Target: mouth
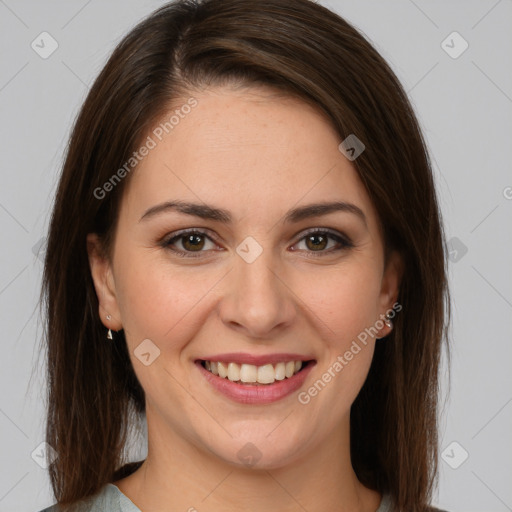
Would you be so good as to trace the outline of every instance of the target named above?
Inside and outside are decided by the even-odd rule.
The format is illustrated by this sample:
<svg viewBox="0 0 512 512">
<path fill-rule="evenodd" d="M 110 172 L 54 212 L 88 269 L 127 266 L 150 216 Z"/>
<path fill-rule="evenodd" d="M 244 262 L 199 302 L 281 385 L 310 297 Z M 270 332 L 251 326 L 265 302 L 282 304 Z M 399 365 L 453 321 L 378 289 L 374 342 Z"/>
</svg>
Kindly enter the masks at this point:
<svg viewBox="0 0 512 512">
<path fill-rule="evenodd" d="M 316 360 L 302 357 L 296 354 L 266 356 L 253 356 L 246 354 L 228 354 L 220 356 L 212 356 L 207 359 L 195 359 L 195 365 L 208 384 L 218 393 L 236 402 L 246 404 L 266 404 L 280 400 L 290 395 L 301 387 L 309 373 L 316 364 Z"/>
<path fill-rule="evenodd" d="M 298 373 L 302 371 L 309 365 L 314 363 L 314 360 L 294 360 L 284 361 L 273 364 L 269 363 L 257 366 L 252 364 L 231 362 L 199 360 L 199 362 L 203 368 L 212 374 L 221 378 L 244 385 L 263 386 L 270 385 L 277 381 L 283 381 L 291 378 Z"/>
</svg>

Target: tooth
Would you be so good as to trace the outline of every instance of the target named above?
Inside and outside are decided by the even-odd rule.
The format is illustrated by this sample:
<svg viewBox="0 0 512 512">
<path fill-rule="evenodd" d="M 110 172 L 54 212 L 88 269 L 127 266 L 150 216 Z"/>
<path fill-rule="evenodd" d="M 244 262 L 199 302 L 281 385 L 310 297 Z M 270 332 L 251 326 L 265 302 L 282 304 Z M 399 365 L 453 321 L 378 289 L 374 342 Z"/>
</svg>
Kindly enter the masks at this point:
<svg viewBox="0 0 512 512">
<path fill-rule="evenodd" d="M 285 370 L 285 363 L 283 362 L 279 362 L 281 363 L 277 363 L 275 367 L 275 379 L 278 380 L 282 380 L 284 379 L 286 375 Z"/>
<path fill-rule="evenodd" d="M 285 376 L 288 378 L 292 377 L 294 373 L 295 369 L 295 363 L 294 361 L 290 361 L 286 363 L 285 368 Z"/>
<path fill-rule="evenodd" d="M 253 383 L 257 382 L 258 374 L 258 370 L 256 366 L 248 364 L 242 364 L 240 370 L 240 381 L 245 382 Z"/>
<path fill-rule="evenodd" d="M 219 377 L 224 378 L 226 378 L 228 374 L 228 372 L 227 368 L 224 363 L 220 362 L 218 362 L 217 365 L 218 373 Z"/>
<path fill-rule="evenodd" d="M 275 372 L 273 367 L 271 364 L 267 364 L 258 368 L 258 376 L 257 380 L 259 383 L 266 384 L 273 383 L 275 380 Z"/>
<path fill-rule="evenodd" d="M 292 361 L 275 363 L 275 366 L 268 364 L 258 367 L 254 365 L 246 364 L 239 365 L 233 362 L 229 363 L 206 361 L 204 363 L 205 368 L 215 375 L 228 379 L 234 382 L 241 381 L 245 383 L 253 383 L 270 384 L 277 380 L 280 381 L 291 377 L 301 369 L 303 365 L 303 361 Z"/>
<path fill-rule="evenodd" d="M 232 362 L 228 364 L 228 379 L 232 381 L 239 381 L 240 379 L 240 366 L 236 363 Z"/>
</svg>

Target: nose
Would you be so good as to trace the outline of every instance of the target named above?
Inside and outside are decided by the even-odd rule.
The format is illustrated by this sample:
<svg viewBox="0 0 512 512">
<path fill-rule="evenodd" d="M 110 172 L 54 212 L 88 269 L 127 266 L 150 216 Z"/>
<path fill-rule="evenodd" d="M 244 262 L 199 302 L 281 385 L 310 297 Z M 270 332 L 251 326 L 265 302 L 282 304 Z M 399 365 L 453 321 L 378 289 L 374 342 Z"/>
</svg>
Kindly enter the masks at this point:
<svg viewBox="0 0 512 512">
<path fill-rule="evenodd" d="M 277 333 L 293 323 L 296 313 L 293 291 L 287 283 L 284 274 L 272 259 L 272 250 L 266 249 L 253 262 L 249 263 L 237 255 L 234 267 L 227 277 L 228 281 L 223 298 L 220 304 L 220 315 L 222 322 L 230 328 L 236 330 L 249 339 L 271 339 L 276 337 Z"/>
</svg>

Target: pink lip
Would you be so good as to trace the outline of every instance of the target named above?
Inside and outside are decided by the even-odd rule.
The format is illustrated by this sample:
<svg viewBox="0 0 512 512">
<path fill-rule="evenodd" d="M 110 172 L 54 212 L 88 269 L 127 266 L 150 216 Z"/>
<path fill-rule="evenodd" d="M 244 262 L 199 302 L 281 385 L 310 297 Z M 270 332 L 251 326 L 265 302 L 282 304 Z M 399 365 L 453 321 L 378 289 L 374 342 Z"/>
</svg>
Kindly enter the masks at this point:
<svg viewBox="0 0 512 512">
<path fill-rule="evenodd" d="M 312 362 L 296 374 L 289 378 L 266 385 L 259 385 L 241 384 L 233 382 L 226 378 L 222 378 L 211 373 L 202 366 L 200 360 L 194 362 L 209 384 L 225 396 L 237 402 L 245 404 L 266 404 L 275 402 L 289 395 L 301 387 L 310 371 L 316 363 Z M 304 360 L 302 357 L 295 360 Z M 268 357 L 264 361 L 269 362 Z M 232 358 L 229 362 L 235 362 Z M 217 359 L 206 359 L 215 361 Z M 293 358 L 287 360 L 294 360 Z"/>
<path fill-rule="evenodd" d="M 313 360 L 315 357 L 291 353 L 281 353 L 262 355 L 255 355 L 247 353 L 223 353 L 202 358 L 203 361 L 223 362 L 227 363 L 232 362 L 239 364 L 251 364 L 257 366 L 262 366 L 266 364 L 275 364 L 280 362 L 299 361 L 306 361 Z"/>
</svg>

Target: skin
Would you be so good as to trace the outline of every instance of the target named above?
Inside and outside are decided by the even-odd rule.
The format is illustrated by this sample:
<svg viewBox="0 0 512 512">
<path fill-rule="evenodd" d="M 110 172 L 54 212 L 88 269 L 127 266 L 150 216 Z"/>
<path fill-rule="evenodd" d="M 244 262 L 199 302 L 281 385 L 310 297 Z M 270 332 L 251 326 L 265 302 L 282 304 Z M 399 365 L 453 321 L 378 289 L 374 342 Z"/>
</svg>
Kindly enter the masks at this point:
<svg viewBox="0 0 512 512">
<path fill-rule="evenodd" d="M 142 511 L 197 510 L 219 511 L 250 510 L 375 512 L 383 496 L 359 483 L 350 462 L 349 410 L 368 374 L 376 340 L 370 337 L 366 345 L 306 406 L 297 401 L 297 392 L 269 405 L 239 404 L 216 392 L 199 373 L 193 361 L 215 353 L 240 352 L 255 354 L 290 352 L 311 356 L 317 362 L 300 391 L 307 390 L 347 350 L 360 332 L 376 323 L 395 303 L 402 271 L 399 255 L 392 253 L 385 267 L 383 241 L 378 216 L 351 162 L 337 149 L 341 139 L 322 114 L 299 100 L 281 97 L 264 87 L 235 88 L 223 86 L 193 92 L 199 104 L 172 131 L 136 168 L 124 192 L 111 255 L 103 258 L 96 234 L 88 235 L 89 258 L 104 325 L 113 330 L 124 329 L 134 369 L 147 397 L 148 457 L 138 471 L 115 483 Z M 232 225 L 169 211 L 140 220 L 146 210 L 165 201 L 179 200 L 210 204 L 231 211 Z M 290 224 L 281 222 L 289 208 L 330 200 L 350 202 L 362 210 L 367 222 L 351 212 L 336 212 Z M 186 227 L 208 230 L 197 252 L 183 238 L 175 240 L 173 248 L 201 256 L 181 259 L 159 243 L 162 238 Z M 331 229 L 350 238 L 354 246 L 333 252 L 341 244 L 329 237 L 318 249 L 304 238 L 306 230 L 317 227 Z M 264 251 L 250 264 L 235 251 L 248 235 L 254 238 Z M 147 367 L 133 353 L 146 338 L 159 348 L 161 354 Z M 254 467 L 243 466 L 236 453 L 250 441 L 262 455 Z M 384 325 L 377 337 L 385 337 L 391 329 Z"/>
</svg>

